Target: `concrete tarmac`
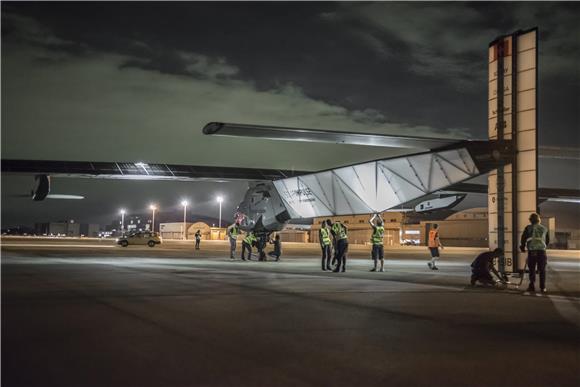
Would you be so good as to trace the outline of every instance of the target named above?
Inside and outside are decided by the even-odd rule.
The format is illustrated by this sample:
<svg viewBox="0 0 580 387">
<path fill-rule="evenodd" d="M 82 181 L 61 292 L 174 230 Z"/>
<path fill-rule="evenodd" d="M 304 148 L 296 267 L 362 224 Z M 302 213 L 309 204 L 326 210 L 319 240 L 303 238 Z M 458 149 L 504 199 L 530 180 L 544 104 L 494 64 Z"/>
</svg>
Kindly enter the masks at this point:
<svg viewBox="0 0 580 387">
<path fill-rule="evenodd" d="M 548 295 L 528 294 L 516 289 L 501 290 L 469 286 L 470 264 L 479 249 L 443 249 L 439 272 L 427 269 L 427 249 L 414 247 L 386 250 L 386 273 L 370 273 L 369 247 L 352 245 L 346 273 L 321 272 L 317 245 L 284 243 L 282 262 L 229 261 L 227 243 L 202 241 L 202 250 L 194 251 L 191 242 L 169 242 L 157 247 L 117 247 L 110 241 L 93 240 L 2 238 L 2 386 L 442 386 L 580 386 L 580 258 L 577 252 L 549 252 Z"/>
</svg>

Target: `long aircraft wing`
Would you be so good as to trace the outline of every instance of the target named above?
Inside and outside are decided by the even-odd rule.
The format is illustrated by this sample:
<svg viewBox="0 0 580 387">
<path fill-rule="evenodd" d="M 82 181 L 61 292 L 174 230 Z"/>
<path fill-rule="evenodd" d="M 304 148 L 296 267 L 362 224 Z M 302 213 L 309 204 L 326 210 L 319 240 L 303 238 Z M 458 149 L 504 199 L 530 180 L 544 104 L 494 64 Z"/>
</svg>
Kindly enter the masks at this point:
<svg viewBox="0 0 580 387">
<path fill-rule="evenodd" d="M 465 139 L 449 139 L 394 135 L 325 130 L 283 127 L 230 123 L 210 122 L 204 126 L 203 133 L 207 135 L 233 137 L 248 137 L 271 140 L 284 140 L 288 141 L 328 143 L 393 148 L 408 148 L 429 150 L 439 148 L 460 142 Z"/>
<path fill-rule="evenodd" d="M 287 170 L 260 168 L 244 168 L 163 164 L 157 163 L 153 164 L 125 162 L 99 162 L 77 161 L 27 160 L 19 160 L 3 159 L 1 163 L 2 173 L 32 174 L 44 174 L 53 177 L 65 177 L 88 178 L 146 180 L 202 181 L 206 180 L 213 181 L 244 180 L 273 180 L 301 175 L 309 172 L 303 171 Z"/>
</svg>

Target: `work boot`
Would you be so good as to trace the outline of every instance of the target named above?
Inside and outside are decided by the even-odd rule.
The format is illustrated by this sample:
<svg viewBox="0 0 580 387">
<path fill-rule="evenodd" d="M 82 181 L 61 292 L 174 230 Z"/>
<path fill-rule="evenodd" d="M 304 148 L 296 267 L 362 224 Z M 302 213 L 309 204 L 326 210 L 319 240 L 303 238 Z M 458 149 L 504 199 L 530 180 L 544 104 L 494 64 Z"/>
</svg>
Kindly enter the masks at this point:
<svg viewBox="0 0 580 387">
<path fill-rule="evenodd" d="M 331 271 L 332 269 L 332 267 L 331 266 L 327 266 L 326 269 L 326 270 Z"/>
<path fill-rule="evenodd" d="M 379 271 L 382 272 L 384 272 L 384 268 L 382 266 Z"/>
<path fill-rule="evenodd" d="M 529 285 L 526 291 L 529 292 L 535 292 L 535 288 L 534 285 Z"/>
<path fill-rule="evenodd" d="M 326 268 L 324 267 L 322 267 L 322 271 L 326 271 Z"/>
<path fill-rule="evenodd" d="M 543 294 L 547 293 L 547 289 L 546 288 L 542 288 L 541 291 L 541 293 L 545 293 Z"/>
<path fill-rule="evenodd" d="M 437 268 L 434 264 L 432 267 L 432 270 L 439 270 L 438 267 Z"/>
<path fill-rule="evenodd" d="M 372 272 L 376 272 L 378 270 L 376 268 L 372 268 L 370 271 Z"/>
<path fill-rule="evenodd" d="M 429 262 L 427 263 L 429 268 L 432 270 L 433 270 L 433 266 L 432 262 Z"/>
</svg>

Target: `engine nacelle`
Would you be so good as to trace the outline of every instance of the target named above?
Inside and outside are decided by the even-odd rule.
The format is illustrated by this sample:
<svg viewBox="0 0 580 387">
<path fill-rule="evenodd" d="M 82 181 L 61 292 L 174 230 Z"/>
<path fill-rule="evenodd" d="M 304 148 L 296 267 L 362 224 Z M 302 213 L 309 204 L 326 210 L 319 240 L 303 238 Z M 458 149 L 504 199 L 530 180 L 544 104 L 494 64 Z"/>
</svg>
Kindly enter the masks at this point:
<svg viewBox="0 0 580 387">
<path fill-rule="evenodd" d="M 34 186 L 31 192 L 32 199 L 35 201 L 41 201 L 45 199 L 48 195 L 50 191 L 50 177 L 47 175 L 36 175 L 35 177 Z"/>
</svg>

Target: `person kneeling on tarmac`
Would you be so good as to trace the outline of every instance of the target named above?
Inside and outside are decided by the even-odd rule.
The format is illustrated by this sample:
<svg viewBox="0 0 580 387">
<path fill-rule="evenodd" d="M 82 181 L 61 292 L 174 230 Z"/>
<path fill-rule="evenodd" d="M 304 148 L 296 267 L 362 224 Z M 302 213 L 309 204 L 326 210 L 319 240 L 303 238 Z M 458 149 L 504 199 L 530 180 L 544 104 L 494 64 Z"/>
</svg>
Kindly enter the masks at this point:
<svg viewBox="0 0 580 387">
<path fill-rule="evenodd" d="M 477 256 L 471 265 L 472 268 L 471 285 L 474 286 L 478 280 L 485 285 L 495 285 L 496 282 L 503 282 L 502 278 L 498 271 L 495 268 L 493 262 L 495 258 L 500 256 L 503 252 L 503 250 L 497 247 L 495 250 L 482 253 Z M 492 271 L 499 280 L 494 280 L 491 274 Z"/>
</svg>

